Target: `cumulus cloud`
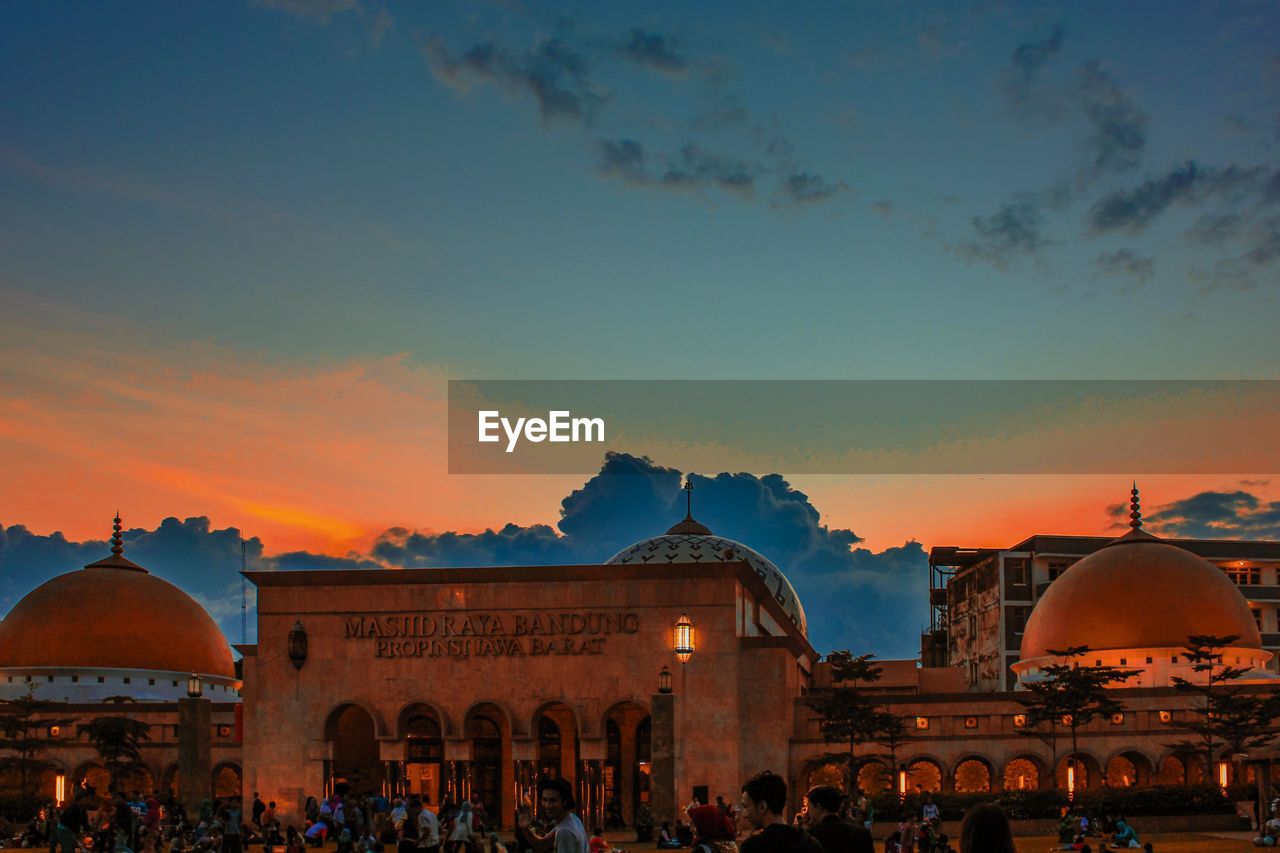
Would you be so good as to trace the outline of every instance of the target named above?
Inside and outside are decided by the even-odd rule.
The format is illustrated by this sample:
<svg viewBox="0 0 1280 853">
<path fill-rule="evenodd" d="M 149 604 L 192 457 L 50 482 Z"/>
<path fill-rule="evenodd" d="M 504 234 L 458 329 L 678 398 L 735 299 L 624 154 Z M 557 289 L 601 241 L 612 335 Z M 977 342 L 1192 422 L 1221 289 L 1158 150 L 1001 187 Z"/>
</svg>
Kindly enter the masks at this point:
<svg viewBox="0 0 1280 853">
<path fill-rule="evenodd" d="M 811 640 L 820 651 L 845 647 L 891 656 L 913 656 L 918 649 L 919 630 L 927 619 L 927 559 L 917 541 L 876 553 L 857 546 L 861 538 L 851 530 L 823 525 L 818 509 L 780 475 L 722 474 L 711 477 L 692 474 L 694 515 L 717 534 L 743 542 L 777 563 L 795 586 L 809 617 Z M 262 542 L 253 537 L 245 543 L 250 570 L 361 569 L 383 567 L 597 564 L 638 540 L 662 533 L 685 514 L 684 473 L 640 457 L 609 453 L 600 472 L 562 500 L 558 524 L 507 525 L 478 533 L 430 532 L 396 526 L 379 535 L 369 553 L 340 556 L 294 552 L 265 557 Z M 236 528 L 214 529 L 206 517 L 185 519 L 167 518 L 154 530 L 134 529 L 124 534 L 126 555 L 204 603 L 229 638 L 239 641 L 240 533 Z M 6 609 L 42 581 L 108 555 L 108 541 L 70 542 L 59 533 L 41 537 L 18 525 L 0 529 L 0 589 Z"/>
<path fill-rule="evenodd" d="M 1158 508 L 1155 512 L 1148 515 L 1149 526 L 1162 535 L 1190 538 L 1202 538 L 1272 540 L 1280 538 L 1280 501 L 1265 502 L 1251 492 L 1239 490 L 1235 491 L 1206 491 Z"/>
</svg>

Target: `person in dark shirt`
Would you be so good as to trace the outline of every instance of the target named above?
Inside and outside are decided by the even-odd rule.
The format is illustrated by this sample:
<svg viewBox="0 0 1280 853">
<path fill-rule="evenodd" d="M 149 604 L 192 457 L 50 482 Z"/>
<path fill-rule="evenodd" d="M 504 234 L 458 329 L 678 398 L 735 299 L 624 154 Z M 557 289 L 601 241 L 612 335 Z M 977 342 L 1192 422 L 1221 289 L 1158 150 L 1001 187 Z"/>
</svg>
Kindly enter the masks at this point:
<svg viewBox="0 0 1280 853">
<path fill-rule="evenodd" d="M 815 786 L 807 792 L 808 831 L 821 845 L 826 853 L 874 853 L 874 845 L 871 833 L 863 826 L 844 819 L 840 815 L 842 796 L 839 790 L 831 786 Z"/>
<path fill-rule="evenodd" d="M 740 844 L 741 853 L 825 853 L 820 843 L 802 829 L 788 824 L 783 814 L 787 798 L 787 788 L 785 780 L 777 775 L 766 771 L 749 778 L 743 787 L 741 800 L 745 820 L 755 831 Z"/>
</svg>

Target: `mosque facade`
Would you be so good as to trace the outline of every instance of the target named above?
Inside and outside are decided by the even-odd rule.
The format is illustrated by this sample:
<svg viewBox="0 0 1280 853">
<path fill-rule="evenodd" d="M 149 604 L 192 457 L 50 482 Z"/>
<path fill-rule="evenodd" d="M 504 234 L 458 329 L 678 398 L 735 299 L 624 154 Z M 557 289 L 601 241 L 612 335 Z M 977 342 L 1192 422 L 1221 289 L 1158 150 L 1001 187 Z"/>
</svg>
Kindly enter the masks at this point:
<svg viewBox="0 0 1280 853">
<path fill-rule="evenodd" d="M 637 542 L 601 565 L 247 573 L 258 589 L 258 643 L 238 646 L 239 663 L 210 617 L 184 593 L 124 558 L 118 530 L 111 557 L 52 580 L 25 597 L 0 624 L 0 689 L 6 699 L 27 693 L 67 702 L 64 718 L 123 714 L 148 721 L 153 737 L 143 745 L 144 768 L 128 787 L 176 791 L 179 712 L 188 676 L 198 675 L 210 700 L 211 786 L 259 793 L 296 817 L 306 798 L 341 789 L 418 795 L 432 805 L 478 795 L 497 824 L 507 826 L 543 776 L 563 776 L 575 786 L 585 819 L 600 820 L 613 809 L 629 824 L 644 805 L 665 819 L 690 800 L 733 799 L 745 777 L 764 768 L 786 775 L 794 793 L 820 782 L 871 789 L 886 783 L 930 790 L 988 791 L 1065 785 L 1065 754 L 1027 735 L 1020 693 L 974 679 L 960 643 L 925 648 L 922 661 L 883 661 L 883 678 L 870 687 L 878 704 L 907 721 L 909 735 L 891 759 L 875 744 L 825 744 L 809 701 L 831 683 L 831 670 L 808 640 L 804 608 L 784 573 L 763 555 L 686 517 L 663 535 Z M 1191 715 L 1189 698 L 1170 687 L 1182 638 L 1194 632 L 1240 637 L 1225 653 L 1250 671 L 1250 690 L 1272 690 L 1271 660 L 1248 600 L 1224 570 L 1188 549 L 1147 534 L 1136 524 L 1131 532 L 1071 563 L 1042 591 L 1021 630 L 1013 679 L 1034 680 L 1063 646 L 1088 645 L 1098 660 L 1142 670 L 1138 685 L 1115 689 L 1126 711 L 1083 728 L 1075 785 L 1084 786 L 1196 781 L 1213 771 L 1172 746 L 1168 723 Z M 60 776 L 102 778 L 89 743 L 74 736 L 48 755 Z M 1141 589 L 1149 614 L 1122 606 L 1124 590 Z M 75 614 L 96 608 L 103 618 L 81 621 Z"/>
</svg>

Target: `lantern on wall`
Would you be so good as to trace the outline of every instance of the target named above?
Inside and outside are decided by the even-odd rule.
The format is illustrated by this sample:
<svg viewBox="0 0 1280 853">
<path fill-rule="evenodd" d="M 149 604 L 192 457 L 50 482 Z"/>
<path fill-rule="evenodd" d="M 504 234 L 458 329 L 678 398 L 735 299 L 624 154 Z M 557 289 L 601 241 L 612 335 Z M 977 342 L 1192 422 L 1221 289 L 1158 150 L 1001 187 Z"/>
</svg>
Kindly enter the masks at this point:
<svg viewBox="0 0 1280 853">
<path fill-rule="evenodd" d="M 187 694 L 189 698 L 199 698 L 202 694 L 202 683 L 198 674 L 193 672 L 187 679 Z"/>
<path fill-rule="evenodd" d="M 296 669 L 300 670 L 308 655 L 307 640 L 307 635 L 300 622 L 295 622 L 288 635 L 288 657 Z"/>
<path fill-rule="evenodd" d="M 664 665 L 658 676 L 658 694 L 670 694 L 673 692 L 672 683 L 672 677 L 671 673 L 666 665 Z"/>
<path fill-rule="evenodd" d="M 674 650 L 678 659 L 682 663 L 687 662 L 695 650 L 695 632 L 693 624 L 687 615 L 682 614 L 675 624 L 675 635 Z"/>
<path fill-rule="evenodd" d="M 60 773 L 55 776 L 55 796 L 57 805 L 60 807 L 66 802 L 66 776 Z"/>
</svg>

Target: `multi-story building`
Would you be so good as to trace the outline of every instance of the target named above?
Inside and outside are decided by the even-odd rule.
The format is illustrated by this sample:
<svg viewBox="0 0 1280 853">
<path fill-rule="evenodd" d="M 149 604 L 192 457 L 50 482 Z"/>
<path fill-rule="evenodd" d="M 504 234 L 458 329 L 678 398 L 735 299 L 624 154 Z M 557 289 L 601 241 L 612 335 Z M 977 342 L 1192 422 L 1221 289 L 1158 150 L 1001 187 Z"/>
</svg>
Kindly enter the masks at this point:
<svg viewBox="0 0 1280 853">
<path fill-rule="evenodd" d="M 1011 668 L 1018 661 L 1025 627 L 1033 608 L 1055 580 L 1080 559 L 1111 543 L 1114 537 L 1035 534 L 1006 549 L 935 546 L 930 551 L 931 630 L 922 637 L 922 655 L 925 666 L 961 666 L 971 691 L 1013 690 L 1018 678 Z M 1197 539 L 1164 539 L 1168 544 L 1178 546 L 1221 568 L 1246 598 L 1262 637 L 1262 649 L 1280 653 L 1280 542 Z M 1268 668 L 1277 671 L 1279 657 L 1273 657 Z"/>
</svg>

